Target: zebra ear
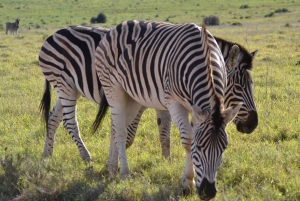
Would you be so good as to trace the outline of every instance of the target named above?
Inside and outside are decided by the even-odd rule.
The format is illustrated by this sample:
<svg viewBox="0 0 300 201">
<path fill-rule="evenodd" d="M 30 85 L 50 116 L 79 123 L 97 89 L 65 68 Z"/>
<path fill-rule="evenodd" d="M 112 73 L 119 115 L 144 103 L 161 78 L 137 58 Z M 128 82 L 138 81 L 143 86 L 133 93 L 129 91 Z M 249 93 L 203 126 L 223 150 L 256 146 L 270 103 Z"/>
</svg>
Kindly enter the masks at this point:
<svg viewBox="0 0 300 201">
<path fill-rule="evenodd" d="M 229 60 L 228 66 L 231 68 L 233 68 L 235 64 L 237 61 L 238 57 L 240 53 L 240 47 L 239 49 L 238 45 L 233 45 L 230 50 L 229 52 L 229 56 L 228 60 Z"/>
<path fill-rule="evenodd" d="M 258 50 L 256 50 L 253 52 L 249 54 L 252 56 L 252 61 L 253 61 L 255 57 L 258 52 Z"/>
<path fill-rule="evenodd" d="M 239 111 L 242 106 L 243 103 L 239 103 L 239 104 L 233 107 L 230 107 L 223 111 L 224 122 L 222 122 L 226 125 L 235 118 Z"/>
</svg>

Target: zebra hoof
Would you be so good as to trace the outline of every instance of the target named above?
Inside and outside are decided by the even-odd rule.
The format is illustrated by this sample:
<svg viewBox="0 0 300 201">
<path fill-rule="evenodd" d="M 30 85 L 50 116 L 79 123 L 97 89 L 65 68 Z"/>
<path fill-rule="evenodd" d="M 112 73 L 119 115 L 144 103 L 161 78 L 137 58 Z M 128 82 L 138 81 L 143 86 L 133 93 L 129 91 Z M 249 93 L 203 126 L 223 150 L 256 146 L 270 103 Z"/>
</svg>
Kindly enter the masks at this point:
<svg viewBox="0 0 300 201">
<path fill-rule="evenodd" d="M 43 154 L 42 157 L 45 158 L 51 158 L 53 156 L 49 154 Z"/>
<path fill-rule="evenodd" d="M 85 162 L 89 162 L 93 160 L 92 159 L 90 155 L 86 154 L 81 156 L 83 161 Z"/>
<path fill-rule="evenodd" d="M 192 178 L 192 180 L 188 179 L 185 177 L 184 176 L 182 181 L 183 189 L 183 193 L 185 196 L 189 195 L 193 193 L 195 189 L 195 182 Z"/>
<path fill-rule="evenodd" d="M 110 174 L 110 176 L 115 176 L 117 172 L 117 167 L 113 166 L 115 165 L 107 164 L 107 169 Z"/>
<path fill-rule="evenodd" d="M 82 157 L 82 160 L 85 162 L 91 162 L 92 160 L 92 158 L 90 157 Z"/>
<path fill-rule="evenodd" d="M 44 158 L 48 158 L 52 157 L 52 152 L 50 151 L 45 151 L 42 156 Z"/>
<path fill-rule="evenodd" d="M 89 162 L 92 161 L 91 155 L 90 155 L 89 151 L 85 150 L 81 150 L 83 151 L 80 151 L 82 160 L 85 162 Z"/>
<path fill-rule="evenodd" d="M 130 177 L 130 173 L 120 173 L 121 179 L 125 180 L 126 179 Z"/>
<path fill-rule="evenodd" d="M 120 172 L 120 174 L 122 179 L 126 179 L 130 176 L 130 172 L 128 168 L 124 168 L 122 169 L 121 167 Z"/>
</svg>

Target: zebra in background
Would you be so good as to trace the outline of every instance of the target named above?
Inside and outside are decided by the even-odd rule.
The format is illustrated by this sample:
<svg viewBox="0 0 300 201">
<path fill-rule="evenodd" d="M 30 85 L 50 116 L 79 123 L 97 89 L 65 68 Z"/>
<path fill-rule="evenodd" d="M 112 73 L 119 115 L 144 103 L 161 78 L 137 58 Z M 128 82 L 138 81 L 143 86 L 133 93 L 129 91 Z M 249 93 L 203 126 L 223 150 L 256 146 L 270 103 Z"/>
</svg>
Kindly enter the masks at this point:
<svg viewBox="0 0 300 201">
<path fill-rule="evenodd" d="M 108 31 L 107 29 L 93 27 L 86 27 L 80 26 L 78 27 L 68 27 L 60 30 L 48 38 L 44 43 L 40 53 L 39 61 L 43 71 L 47 72 L 46 79 L 47 80 L 48 75 L 55 74 L 60 76 L 65 75 L 63 78 L 66 86 L 73 85 L 72 80 L 78 80 L 77 76 L 82 77 L 82 72 L 90 68 L 91 73 L 84 78 L 80 78 L 84 81 L 96 79 L 92 75 L 96 74 L 95 68 L 92 64 L 92 57 L 95 53 L 95 49 L 100 40 Z M 242 108 L 234 121 L 235 122 L 242 112 L 254 113 L 256 115 L 241 116 L 247 119 L 242 120 L 245 129 L 252 130 L 256 129 L 257 121 L 257 114 L 253 98 L 252 85 L 252 81 L 248 70 L 251 70 L 252 62 L 257 51 L 250 53 L 240 45 L 232 43 L 217 37 L 214 37 L 222 51 L 226 64 L 228 82 L 224 96 L 232 98 L 225 102 L 225 108 L 232 106 L 238 102 L 243 102 Z M 62 120 L 63 116 L 62 106 L 59 99 L 49 116 L 50 102 L 50 86 L 46 84 L 45 94 L 41 106 L 45 117 L 47 130 L 45 136 L 44 157 L 52 156 L 55 132 L 57 128 Z M 157 110 L 157 121 L 159 129 L 160 139 L 162 150 L 162 155 L 166 157 L 170 157 L 170 132 L 171 118 L 168 111 L 161 111 Z M 98 104 L 100 103 L 100 94 L 86 95 L 95 89 L 101 89 L 100 82 L 93 81 L 93 85 L 91 85 L 94 89 L 83 88 L 78 85 L 74 88 L 68 88 L 68 93 L 76 94 L 80 91 L 84 97 Z M 130 147 L 134 141 L 136 130 L 143 112 L 146 108 L 142 107 L 133 123 L 127 129 L 128 136 L 127 137 L 126 148 Z M 55 67 L 57 62 L 61 62 L 60 66 L 64 66 L 66 71 L 71 71 L 80 72 L 73 79 L 67 78 L 68 73 L 61 74 Z M 72 129 L 78 132 L 70 135 L 74 138 L 78 138 L 77 143 L 79 150 L 85 149 L 85 146 L 78 143 L 82 141 L 79 133 L 79 128 Z M 88 149 L 80 152 L 83 160 L 91 160 Z M 91 38 L 90 42 L 85 42 L 80 39 L 84 36 L 86 38 Z M 246 122 L 256 122 L 253 128 Z M 61 55 L 61 59 L 57 60 L 56 52 Z M 75 53 L 71 56 L 71 49 L 68 47 L 72 47 Z M 55 78 L 52 78 L 51 84 L 55 84 Z M 234 89 L 242 87 L 243 91 Z M 55 42 L 62 41 L 63 38 L 64 42 Z M 238 57 L 239 62 L 236 62 Z M 86 62 L 79 62 L 80 60 Z M 71 40 L 64 39 L 70 38 Z"/>
<path fill-rule="evenodd" d="M 122 177 L 126 177 L 130 174 L 126 153 L 126 128 L 134 119 L 142 106 L 159 110 L 168 110 L 181 135 L 181 140 L 186 152 L 186 164 L 183 176 L 183 188 L 188 190 L 194 187 L 194 165 L 197 173 L 197 192 L 201 199 L 212 199 L 216 194 L 215 184 L 217 171 L 221 165 L 223 153 L 228 143 L 228 137 L 224 127 L 236 116 L 242 104 L 224 110 L 223 99 L 227 78 L 224 60 L 216 41 L 205 28 L 198 27 L 194 24 L 185 24 L 175 25 L 168 23 L 135 20 L 121 23 L 104 36 L 96 50 L 96 70 L 104 91 L 101 95 L 103 99 L 108 99 L 100 104 L 99 113 L 100 121 L 104 117 L 106 108 L 110 106 L 112 119 L 111 128 L 111 150 L 118 152 L 120 163 L 120 172 Z M 108 164 L 108 169 L 113 174 L 117 173 L 118 160 L 110 160 Z M 189 122 L 188 113 L 192 113 L 193 130 Z"/>
<path fill-rule="evenodd" d="M 18 33 L 18 31 L 20 19 L 16 19 L 16 21 L 12 23 L 11 22 L 7 22 L 6 25 L 6 33 L 7 35 L 9 30 L 11 34 L 14 34 L 15 31 L 17 35 Z"/>
<path fill-rule="evenodd" d="M 100 40 L 110 29 L 76 26 L 78 27 L 68 27 L 60 30 L 46 39 L 40 51 L 39 58 L 39 64 L 45 77 L 45 89 L 40 108 L 46 121 L 46 131 L 44 152 L 43 157 L 52 156 L 53 150 L 54 136 L 57 128 L 62 120 L 66 128 L 79 149 L 82 159 L 86 161 L 90 160 L 90 154 L 80 136 L 78 124 L 76 116 L 76 106 L 78 98 L 82 95 L 88 99 L 100 104 L 100 96 L 102 92 L 101 85 L 95 72 L 94 64 L 94 55 L 96 47 Z M 50 88 L 50 83 L 52 84 L 59 98 L 49 115 L 51 99 Z"/>
</svg>

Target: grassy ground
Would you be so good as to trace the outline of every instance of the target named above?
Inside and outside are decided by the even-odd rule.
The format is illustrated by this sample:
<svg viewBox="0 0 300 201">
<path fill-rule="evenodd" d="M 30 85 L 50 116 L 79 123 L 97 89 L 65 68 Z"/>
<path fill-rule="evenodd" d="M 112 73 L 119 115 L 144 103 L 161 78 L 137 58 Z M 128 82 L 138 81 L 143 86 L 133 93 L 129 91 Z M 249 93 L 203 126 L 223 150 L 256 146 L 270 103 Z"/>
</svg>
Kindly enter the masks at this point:
<svg viewBox="0 0 300 201">
<path fill-rule="evenodd" d="M 0 4 L 0 25 L 21 17 L 19 36 L 5 35 L 3 29 L 0 34 L 0 173 L 0 200 L 165 200 L 199 200 L 195 194 L 184 198 L 181 192 L 181 175 L 183 171 L 185 156 L 180 141 L 178 131 L 172 126 L 171 162 L 162 158 L 155 121 L 154 111 L 148 110 L 145 114 L 139 127 L 136 141 L 128 151 L 129 164 L 132 174 L 128 180 L 122 181 L 119 177 L 109 178 L 105 168 L 108 155 L 109 141 L 109 118 L 106 118 L 102 128 L 93 135 L 90 127 L 96 114 L 97 106 L 83 98 L 78 101 L 78 118 L 83 138 L 94 160 L 88 165 L 81 161 L 79 152 L 67 133 L 61 126 L 58 130 L 55 141 L 54 156 L 49 159 L 41 159 L 44 143 L 44 128 L 37 108 L 43 92 L 44 82 L 37 61 L 39 50 L 45 39 L 59 28 L 72 24 L 89 23 L 89 19 L 96 16 L 101 11 L 106 14 L 108 21 L 100 26 L 110 27 L 126 19 L 147 19 L 163 21 L 168 20 L 173 23 L 190 22 L 201 24 L 203 16 L 214 15 L 219 16 L 222 26 L 208 28 L 212 34 L 242 44 L 250 51 L 260 50 L 255 60 L 252 75 L 255 85 L 255 98 L 259 114 L 259 126 L 252 135 L 244 135 L 237 132 L 231 123 L 227 129 L 230 138 L 229 146 L 225 153 L 224 162 L 218 174 L 217 188 L 218 192 L 216 200 L 300 200 L 300 129 L 299 124 L 300 86 L 300 16 L 299 12 L 300 4 L 295 1 L 255 1 L 251 2 L 233 1 L 204 2 L 192 1 L 134 1 L 130 2 L 118 1 L 105 2 L 99 1 L 64 0 L 34 1 L 13 1 L 3 0 Z M 283 13 L 276 13 L 271 17 L 263 16 L 282 8 L 286 8 L 291 12 Z M 249 5 L 248 9 L 240 9 L 240 5 Z M 243 26 L 230 26 L 235 22 L 239 22 Z M 56 97 L 53 93 L 53 103 Z"/>
</svg>

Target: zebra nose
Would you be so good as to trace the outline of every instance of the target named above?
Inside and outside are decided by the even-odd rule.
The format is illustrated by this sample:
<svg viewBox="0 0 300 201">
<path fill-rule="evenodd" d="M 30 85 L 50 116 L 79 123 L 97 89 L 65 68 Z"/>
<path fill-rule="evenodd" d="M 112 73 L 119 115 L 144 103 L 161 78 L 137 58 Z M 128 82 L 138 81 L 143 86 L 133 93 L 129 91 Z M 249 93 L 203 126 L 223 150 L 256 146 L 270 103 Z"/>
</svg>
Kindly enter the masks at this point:
<svg viewBox="0 0 300 201">
<path fill-rule="evenodd" d="M 256 128 L 258 124 L 258 116 L 256 111 L 250 111 L 248 115 L 247 120 L 244 122 L 238 122 L 237 126 L 237 130 L 242 133 L 246 133 L 249 134 L 253 132 Z"/>
<path fill-rule="evenodd" d="M 215 182 L 211 183 L 210 183 L 205 177 L 201 183 L 200 187 L 197 187 L 197 191 L 198 195 L 200 198 L 200 199 L 204 200 L 208 200 L 213 199 L 216 195 L 217 191 L 215 186 Z"/>
</svg>

